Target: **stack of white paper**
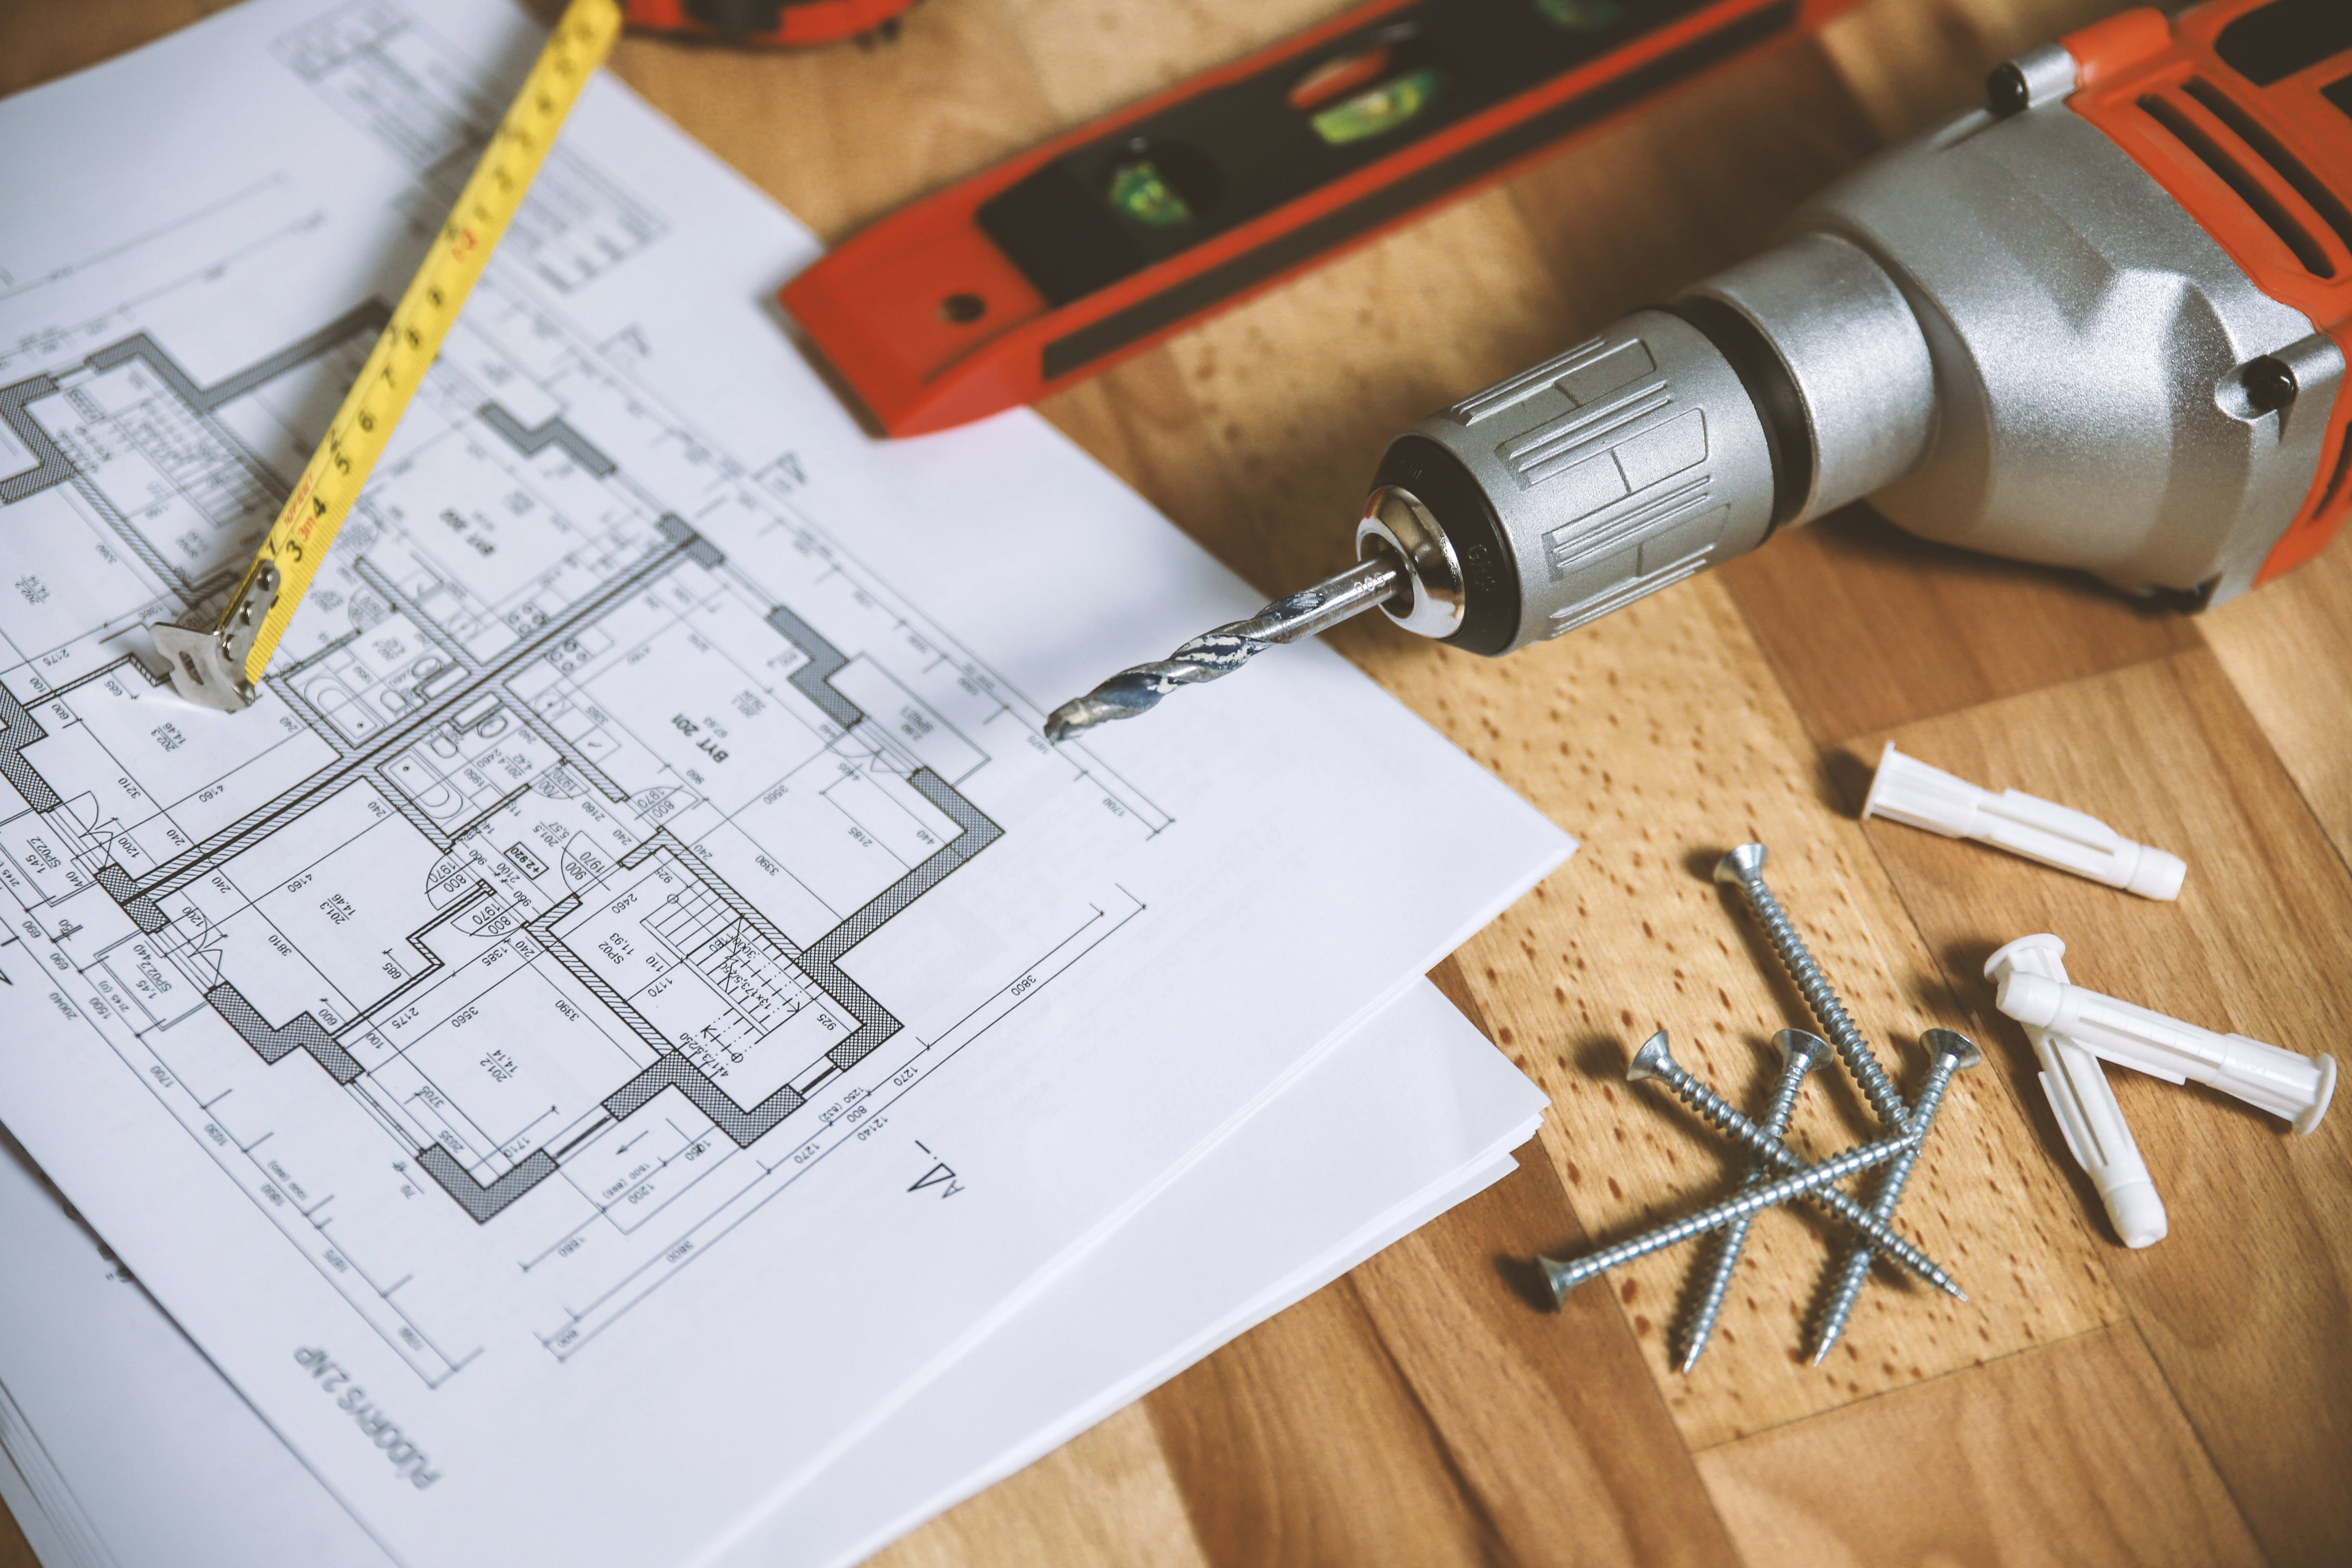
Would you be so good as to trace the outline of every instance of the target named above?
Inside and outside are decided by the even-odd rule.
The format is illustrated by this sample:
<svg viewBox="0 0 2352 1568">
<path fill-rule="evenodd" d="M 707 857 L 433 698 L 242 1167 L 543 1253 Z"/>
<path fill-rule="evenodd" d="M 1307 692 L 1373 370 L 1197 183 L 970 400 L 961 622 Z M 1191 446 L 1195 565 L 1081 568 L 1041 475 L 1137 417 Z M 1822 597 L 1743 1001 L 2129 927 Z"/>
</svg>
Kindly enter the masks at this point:
<svg viewBox="0 0 2352 1568">
<path fill-rule="evenodd" d="M 1048 1450 L 1513 1168 L 1507 1151 L 1532 1134 L 1541 1096 L 1425 985 L 1350 1037 L 1034 1302 L 830 1466 L 819 1484 L 757 1520 L 712 1560 L 740 1565 L 847 1563 Z M 12 1262 L 0 1288 L 0 1495 L 48 1564 L 380 1566 L 391 1560 L 45 1187 L 12 1149 L 0 1163 L 0 1226 Z M 1261 1201 L 1269 1180 L 1286 1184 L 1286 1203 L 1271 1209 Z"/>
<path fill-rule="evenodd" d="M 0 1340 L 0 1489 L 60 1562 L 842 1563 L 1041 1452 L 1506 1169 L 1541 1099 L 1415 977 L 1560 860 L 1567 840 L 1335 657 L 1313 647 L 1075 751 L 1044 744 L 1038 706 L 1255 598 L 1030 415 L 915 443 L 867 442 L 783 342 L 760 301 L 814 249 L 799 226 L 609 80 L 593 87 L 281 647 L 265 702 L 233 719 L 190 710 L 156 685 L 142 626 L 217 597 L 284 492 L 535 39 L 519 16 L 443 0 L 257 0 L 117 63 L 0 104 L 0 1118 L 170 1317 L 122 1283 L 21 1170 L 0 1210 L 10 1258 Z M 1319 847 L 1412 834 L 1413 857 L 1326 857 Z"/>
</svg>

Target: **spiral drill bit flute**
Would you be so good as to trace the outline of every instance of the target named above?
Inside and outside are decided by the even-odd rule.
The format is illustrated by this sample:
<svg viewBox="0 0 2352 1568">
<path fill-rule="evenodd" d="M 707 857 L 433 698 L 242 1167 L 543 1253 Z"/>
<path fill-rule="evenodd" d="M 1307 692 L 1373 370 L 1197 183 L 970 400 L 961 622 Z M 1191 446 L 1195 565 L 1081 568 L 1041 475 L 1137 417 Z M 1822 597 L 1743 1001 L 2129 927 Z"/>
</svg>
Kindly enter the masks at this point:
<svg viewBox="0 0 2352 1568">
<path fill-rule="evenodd" d="M 1107 721 L 1143 713 L 1181 686 L 1212 681 L 1237 669 L 1271 647 L 1313 635 L 1395 596 L 1403 582 L 1403 569 L 1392 556 L 1375 556 L 1307 589 L 1271 602 L 1251 618 L 1219 626 L 1181 645 L 1167 659 L 1122 669 L 1086 695 L 1058 707 L 1046 720 L 1045 735 L 1055 743 Z"/>
</svg>

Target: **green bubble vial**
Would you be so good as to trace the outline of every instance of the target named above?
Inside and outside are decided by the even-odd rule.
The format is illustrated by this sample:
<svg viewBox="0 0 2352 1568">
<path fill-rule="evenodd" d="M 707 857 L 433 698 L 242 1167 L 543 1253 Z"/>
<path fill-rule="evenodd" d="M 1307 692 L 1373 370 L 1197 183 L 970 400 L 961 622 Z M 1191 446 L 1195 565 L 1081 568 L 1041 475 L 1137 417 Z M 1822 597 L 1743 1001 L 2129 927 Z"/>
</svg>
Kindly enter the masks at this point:
<svg viewBox="0 0 2352 1568">
<path fill-rule="evenodd" d="M 1115 211 L 1147 228 L 1166 228 L 1192 222 L 1194 213 L 1180 193 L 1167 182 L 1152 160 L 1138 159 L 1120 164 L 1112 174 L 1108 201 Z"/>
<path fill-rule="evenodd" d="M 1328 145 L 1343 145 L 1381 135 L 1408 122 L 1437 97 L 1444 83 L 1444 72 L 1433 67 L 1425 67 L 1402 75 L 1313 115 L 1310 126 Z"/>
</svg>

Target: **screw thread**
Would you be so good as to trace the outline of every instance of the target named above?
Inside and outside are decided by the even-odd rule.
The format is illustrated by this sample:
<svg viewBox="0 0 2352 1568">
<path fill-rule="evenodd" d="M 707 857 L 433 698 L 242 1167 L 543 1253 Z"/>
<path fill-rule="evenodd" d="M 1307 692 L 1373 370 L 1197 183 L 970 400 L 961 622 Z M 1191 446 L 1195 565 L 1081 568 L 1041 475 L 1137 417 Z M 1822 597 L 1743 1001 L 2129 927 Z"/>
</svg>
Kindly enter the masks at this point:
<svg viewBox="0 0 2352 1568">
<path fill-rule="evenodd" d="M 1804 1163 L 1776 1138 L 1771 1137 L 1670 1058 L 1658 1063 L 1654 1074 L 1694 1110 L 1780 1170 L 1790 1173 L 1807 1169 Z M 1869 1238 L 1880 1249 L 1916 1275 L 1958 1299 L 1967 1300 L 1964 1290 L 1937 1264 L 1834 1187 L 1807 1191 L 1808 1198 Z"/>
<path fill-rule="evenodd" d="M 1886 1167 L 1869 1213 L 1883 1220 L 1892 1217 L 1937 1113 L 1958 1060 L 1952 1056 L 1938 1055 L 1910 1113 L 1910 1126 L 1921 1140 Z M 1839 1277 L 1820 1321 L 1811 1364 L 1820 1365 L 1843 1333 L 1865 1282 L 1875 1249 L 1866 1242 L 1857 1241 L 1845 1255 Z"/>
<path fill-rule="evenodd" d="M 1758 872 L 1740 873 L 1737 883 L 1764 934 L 1883 1125 L 1903 1128 L 1906 1113 L 1902 1097 L 1852 1018 L 1784 909 Z"/>
<path fill-rule="evenodd" d="M 1739 1256 L 1754 1216 L 1748 1215 L 1722 1228 L 1714 1265 L 1692 1313 L 1679 1370 L 1687 1376 L 1703 1354 L 1737 1269 Z M 1785 1132 L 1804 1079 L 1811 1065 L 1810 1058 L 1792 1052 L 1777 1081 L 1763 1126 L 1776 1139 Z M 1744 1193 L 1768 1180 L 1771 1167 L 1760 1159 L 1752 1164 L 1741 1186 Z"/>
<path fill-rule="evenodd" d="M 1799 1196 L 1816 1195 L 1848 1175 L 1888 1163 L 1912 1145 L 1906 1133 L 1848 1151 L 1815 1165 L 1799 1165 L 1796 1172 L 1587 1257 L 1571 1260 L 1538 1258 L 1556 1300 L 1599 1274 Z"/>
</svg>

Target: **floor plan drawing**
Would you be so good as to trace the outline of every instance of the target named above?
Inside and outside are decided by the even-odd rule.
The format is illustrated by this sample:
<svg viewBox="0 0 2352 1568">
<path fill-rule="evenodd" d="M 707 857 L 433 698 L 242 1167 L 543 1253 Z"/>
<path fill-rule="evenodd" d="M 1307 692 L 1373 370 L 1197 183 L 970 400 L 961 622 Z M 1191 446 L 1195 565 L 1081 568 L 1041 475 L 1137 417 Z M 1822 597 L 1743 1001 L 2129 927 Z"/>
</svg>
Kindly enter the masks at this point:
<svg viewBox="0 0 2352 1568">
<path fill-rule="evenodd" d="M 374 300 L 206 385 L 144 330 L 0 387 L 0 417 L 22 455 L 0 482 L 0 543 L 15 594 L 0 682 L 0 888 L 76 967 L 97 1028 L 428 1383 L 457 1371 L 474 1347 L 436 1311 L 418 1227 L 382 1210 L 425 1194 L 464 1215 L 526 1276 L 547 1275 L 541 1342 L 565 1356 L 978 1034 L 1136 911 L 1115 886 L 1045 916 L 954 1016 L 913 1037 L 866 952 L 1005 836 L 985 800 L 999 780 L 1025 794 L 1049 777 L 1129 834 L 1150 835 L 1166 820 L 1136 792 L 1051 753 L 1002 684 L 792 514 L 788 474 L 750 472 L 684 426 L 530 291 L 534 268 L 501 264 L 478 292 L 288 637 L 259 707 L 224 724 L 173 703 L 134 628 L 223 593 L 281 499 L 307 446 L 292 382 L 347 377 L 386 316 Z M 365 1199 L 304 1164 L 305 1141 L 348 1138 L 355 1123 L 385 1142 L 382 1193 Z M 741 571 L 716 538 L 760 539 L 803 574 L 782 584 Z"/>
<path fill-rule="evenodd" d="M 458 54 L 425 23 L 392 0 L 355 0 L 280 37 L 271 53 L 328 105 L 415 171 L 419 187 L 404 204 L 411 221 L 428 232 L 446 212 L 495 127 L 504 106 Z M 649 205 L 560 142 L 534 184 L 533 197 L 503 242 L 509 258 L 560 290 L 569 291 L 642 248 L 667 226 Z"/>
<path fill-rule="evenodd" d="M 1054 746 L 1045 710 L 1133 658 L 1248 612 L 1263 597 L 1032 411 L 906 441 L 874 437 L 802 351 L 776 289 L 821 251 L 812 232 L 607 73 L 588 82 L 545 173 L 460 312 L 272 655 L 257 701 L 229 715 L 177 698 L 148 628 L 215 615 L 298 478 L 425 248 L 445 188 L 544 37 L 526 9 L 481 0 L 240 0 L 120 58 L 0 101 L 0 1122 L 246 1404 L 394 1561 L 447 1568 L 716 1563 L 968 1363 L 1248 1131 L 1263 1133 L 1261 1210 L 1336 1184 L 1318 1142 L 1263 1120 L 1573 847 L 1554 825 L 1328 647 L 1307 643 L 1155 721 Z M 1449 1069 L 1381 1080 L 1404 1120 L 1442 1144 L 1463 1127 Z M 1024 1431 L 1064 1396 L 1032 1388 L 1002 1413 Z M 1210 1202 L 1202 1234 L 1272 1234 Z"/>
</svg>

